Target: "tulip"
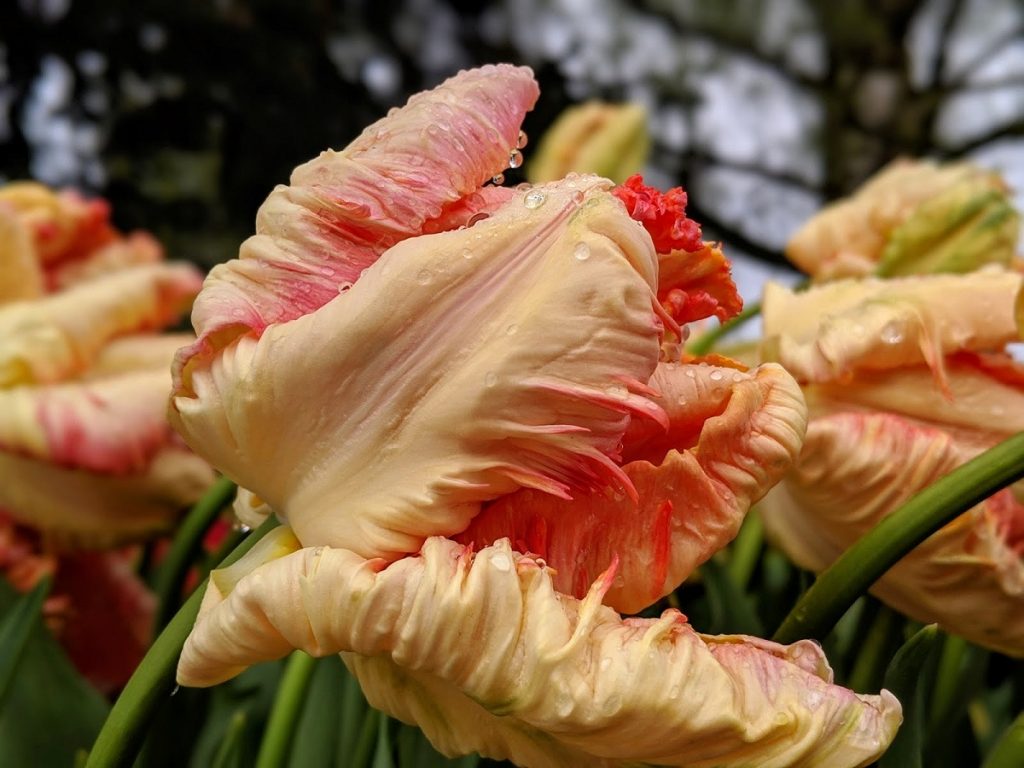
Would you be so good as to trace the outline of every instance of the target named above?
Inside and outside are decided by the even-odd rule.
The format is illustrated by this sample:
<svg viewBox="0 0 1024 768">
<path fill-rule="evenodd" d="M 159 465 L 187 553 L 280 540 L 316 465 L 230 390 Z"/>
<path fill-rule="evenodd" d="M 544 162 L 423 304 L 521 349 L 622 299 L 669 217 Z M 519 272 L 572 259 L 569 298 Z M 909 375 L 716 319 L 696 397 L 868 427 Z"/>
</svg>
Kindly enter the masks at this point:
<svg viewBox="0 0 1024 768">
<path fill-rule="evenodd" d="M 809 220 L 787 243 L 786 257 L 816 281 L 872 275 L 889 276 L 950 272 L 965 273 L 990 263 L 1008 265 L 1014 260 L 1020 229 L 1020 216 L 1013 207 L 1008 187 L 999 175 L 962 162 L 941 166 L 929 161 L 898 160 L 885 167 L 852 196 L 834 203 Z"/>
<path fill-rule="evenodd" d="M 805 413 L 797 385 L 778 365 L 749 370 L 681 361 L 663 354 L 662 336 L 682 333 L 670 308 L 727 312 L 733 303 L 713 250 L 696 247 L 690 258 L 710 263 L 660 274 L 658 249 L 681 262 L 696 229 L 682 214 L 680 193 L 658 194 L 638 182 L 613 191 L 609 180 L 587 175 L 515 190 L 479 186 L 502 168 L 538 90 L 528 69 L 501 65 L 461 73 L 377 123 L 341 153 L 329 152 L 299 168 L 263 205 L 239 259 L 212 270 L 192 312 L 199 339 L 177 357 L 170 416 L 189 444 L 249 491 L 238 502 L 248 515 L 269 507 L 285 521 L 234 565 L 213 573 L 177 671 L 181 685 L 213 685 L 297 647 L 318 656 L 340 652 L 375 707 L 419 726 L 446 755 L 475 752 L 532 766 L 579 765 L 866 765 L 886 747 L 901 718 L 892 695 L 861 696 L 834 685 L 820 648 L 807 641 L 787 647 L 743 636 L 702 637 L 673 609 L 656 619 L 622 618 L 616 610 L 636 610 L 664 596 L 735 534 L 745 512 L 781 475 L 800 449 Z M 670 299 L 690 286 L 699 300 Z"/>
<path fill-rule="evenodd" d="M 780 361 L 802 381 L 811 415 L 801 459 L 783 482 L 761 504 L 766 529 L 779 546 L 803 568 L 822 571 L 852 543 L 918 491 L 995 444 L 1024 429 L 1024 370 L 1003 351 L 1006 343 L 1020 338 L 1022 276 L 995 267 L 969 274 L 834 282 L 799 294 L 771 284 L 764 294 L 765 356 Z M 923 542 L 881 578 L 871 590 L 881 600 L 918 621 L 935 623 L 976 643 L 1015 656 L 1024 656 L 1024 510 L 1017 487 L 1003 490 L 967 512 Z"/>
<path fill-rule="evenodd" d="M 620 183 L 629 176 L 641 170 L 649 151 L 646 110 L 641 106 L 633 104 L 609 104 L 594 100 L 565 109 L 540 140 L 536 157 L 527 166 L 527 178 L 534 183 L 559 180 L 571 173 L 596 174 Z"/>
<path fill-rule="evenodd" d="M 201 278 L 192 266 L 160 262 L 162 254 L 152 237 L 141 233 L 124 237 L 109 224 L 107 204 L 68 193 L 57 194 L 38 184 L 20 183 L 0 188 L 0 322 L 0 478 L 0 568 L 16 589 L 27 590 L 46 573 L 54 573 L 48 616 L 75 664 L 100 690 L 111 691 L 124 684 L 149 642 L 154 600 L 130 568 L 135 552 L 112 548 L 169 530 L 184 507 L 196 502 L 214 478 L 210 466 L 186 448 L 166 421 L 166 399 L 171 387 L 170 366 L 174 351 L 193 337 L 186 334 L 157 335 L 153 332 L 176 320 L 199 290 Z M 124 629 L 111 636 L 111 625 Z"/>
</svg>

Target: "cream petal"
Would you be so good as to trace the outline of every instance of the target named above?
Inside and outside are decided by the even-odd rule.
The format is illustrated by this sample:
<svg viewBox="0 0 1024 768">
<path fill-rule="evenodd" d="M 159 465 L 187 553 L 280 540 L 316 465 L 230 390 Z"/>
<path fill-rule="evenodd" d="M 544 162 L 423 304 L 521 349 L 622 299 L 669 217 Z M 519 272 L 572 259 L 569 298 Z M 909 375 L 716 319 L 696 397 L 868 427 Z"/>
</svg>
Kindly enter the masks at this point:
<svg viewBox="0 0 1024 768">
<path fill-rule="evenodd" d="M 146 333 L 119 337 L 111 340 L 98 351 L 89 368 L 80 375 L 79 380 L 92 380 L 105 378 L 112 375 L 131 372 L 160 370 L 167 373 L 167 388 L 169 393 L 171 379 L 169 373 L 171 364 L 178 349 L 193 342 L 196 337 L 191 333 L 168 333 L 158 334 Z"/>
<path fill-rule="evenodd" d="M 1020 337 L 1021 310 L 1017 307 L 1023 276 L 994 267 L 966 275 L 939 275 L 884 280 L 872 279 L 840 281 L 798 292 L 770 282 L 766 287 L 763 304 L 764 340 L 762 347 L 765 358 L 780 362 L 799 379 L 814 382 L 839 379 L 856 370 L 892 368 L 926 362 L 942 379 L 944 355 L 960 350 L 984 350 L 998 348 Z"/>
<path fill-rule="evenodd" d="M 831 564 L 840 553 L 911 496 L 963 463 L 972 454 L 942 429 L 918 424 L 894 414 L 839 413 L 812 420 L 800 461 L 785 483 L 775 488 L 759 505 L 766 527 L 773 540 L 801 566 L 818 572 Z M 1024 567 L 1019 554 L 1005 541 L 1000 519 L 986 503 L 973 508 L 917 546 L 877 582 L 871 592 L 900 611 L 921 622 L 937 622 L 946 629 L 979 644 L 1016 656 L 1024 656 Z"/>
<path fill-rule="evenodd" d="M 138 266 L 78 285 L 64 292 L 32 301 L 13 302 L 0 307 L 0 388 L 19 384 L 46 383 L 63 380 L 88 368 L 105 344 L 114 337 L 163 326 L 178 316 L 189 304 L 199 289 L 201 281 L 198 271 L 190 265 L 180 263 Z"/>
<path fill-rule="evenodd" d="M 178 518 L 182 510 L 195 503 L 214 480 L 214 473 L 207 464 L 189 451 L 171 446 L 157 453 L 142 472 L 119 476 L 57 466 L 51 463 L 0 451 L 0 474 L 5 480 L 0 486 L 0 507 L 18 521 L 42 531 L 47 538 L 60 544 L 88 547 L 103 547 L 142 539 L 168 530 Z"/>
<path fill-rule="evenodd" d="M 605 597 L 607 604 L 622 612 L 636 613 L 676 588 L 698 566 L 733 539 L 750 505 L 762 497 L 782 476 L 799 453 L 807 416 L 798 384 L 780 367 L 771 363 L 749 372 L 706 365 L 661 364 L 649 384 L 661 394 L 651 398 L 669 414 L 670 430 L 660 433 L 655 424 L 646 435 L 627 433 L 625 456 L 636 458 L 622 467 L 638 492 L 638 500 L 605 489 L 576 494 L 571 501 L 526 489 L 491 502 L 456 539 L 483 546 L 508 536 L 518 549 L 541 557 L 555 570 L 554 583 L 559 591 L 582 599 L 591 585 L 614 561 L 618 563 L 617 576 Z"/>
<path fill-rule="evenodd" d="M 166 404 L 170 391 L 169 369 L 126 373 L 87 382 L 67 382 L 55 385 L 15 387 L 0 391 L 0 449 L 53 462 L 60 465 L 108 473 L 123 474 L 142 471 L 156 452 L 170 442 L 173 434 L 166 418 Z"/>
<path fill-rule="evenodd" d="M 60 263 L 53 267 L 47 276 L 52 287 L 57 290 L 64 290 L 73 285 L 136 265 L 156 263 L 162 261 L 164 257 L 163 247 L 153 236 L 146 232 L 134 232 L 104 245 L 91 252 L 84 254 L 82 258 Z"/>
<path fill-rule="evenodd" d="M 236 518 L 241 524 L 250 528 L 256 528 L 273 514 L 273 510 L 249 489 L 238 487 L 232 508 Z"/>
<path fill-rule="evenodd" d="M 819 648 L 806 640 L 789 647 L 737 636 L 709 637 L 696 634 L 677 611 L 668 611 L 658 619 L 622 619 L 600 601 L 614 575 L 606 572 L 582 602 L 555 592 L 547 569 L 510 548 L 506 539 L 475 554 L 447 539 L 430 538 L 419 555 L 388 565 L 333 548 L 306 548 L 272 561 L 262 552 L 246 564 L 253 570 L 226 592 L 214 586 L 207 590 L 195 629 L 185 645 L 177 672 L 182 685 L 212 685 L 263 659 L 279 657 L 295 646 L 317 656 L 342 651 L 369 659 L 347 657 L 374 704 L 419 724 L 442 751 L 453 754 L 472 751 L 533 766 L 662 764 L 692 766 L 864 766 L 885 750 L 901 720 L 899 703 L 888 693 L 863 697 L 835 685 Z M 583 755 L 584 762 L 565 762 Z"/>
<path fill-rule="evenodd" d="M 289 520 L 305 545 L 345 546 L 366 556 L 393 557 L 418 550 L 424 537 L 463 530 L 482 502 L 526 485 L 564 496 L 573 488 L 629 482 L 612 459 L 632 412 L 663 420 L 662 411 L 644 395 L 643 385 L 657 364 L 660 326 L 655 313 L 656 258 L 649 238 L 603 188 L 608 182 L 593 177 L 521 191 L 494 215 L 468 229 L 408 240 L 391 249 L 346 292 L 313 314 L 267 329 L 260 339 L 244 335 L 192 373 L 193 392 L 180 392 L 172 401 L 171 420 L 194 449 Z"/>
<path fill-rule="evenodd" d="M 13 210 L 0 204 L 0 305 L 12 301 L 36 298 L 44 292 L 43 274 L 36 257 L 30 232 L 22 223 Z"/>
<path fill-rule="evenodd" d="M 342 152 L 328 151 L 294 170 L 289 186 L 279 186 L 259 209 L 255 236 L 243 243 L 239 259 L 214 267 L 194 308 L 193 321 L 200 338 L 195 346 L 182 353 L 178 370 L 188 386 L 187 362 L 194 354 L 214 352 L 235 336 L 302 316 L 333 300 L 341 286 L 350 284 L 388 248 L 405 239 L 432 230 L 432 220 L 451 220 L 448 207 L 462 208 L 461 200 L 506 167 L 524 116 L 538 98 L 538 88 L 529 68 L 495 65 L 462 72 L 431 91 L 413 96 L 404 108 L 396 110 L 367 129 Z"/>
</svg>

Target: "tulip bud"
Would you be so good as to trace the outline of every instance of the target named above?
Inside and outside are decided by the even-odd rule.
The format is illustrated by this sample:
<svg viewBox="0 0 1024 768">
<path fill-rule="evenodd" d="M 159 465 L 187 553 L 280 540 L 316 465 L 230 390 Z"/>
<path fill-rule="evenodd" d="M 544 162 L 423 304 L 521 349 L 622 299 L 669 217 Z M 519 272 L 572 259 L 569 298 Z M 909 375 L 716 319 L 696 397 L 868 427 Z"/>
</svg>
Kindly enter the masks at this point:
<svg viewBox="0 0 1024 768">
<path fill-rule="evenodd" d="M 999 175 L 964 163 L 941 166 L 931 162 L 902 160 L 890 164 L 849 198 L 834 203 L 804 225 L 787 245 L 786 257 L 817 280 L 876 274 L 884 277 L 944 272 L 965 273 L 989 263 L 1009 264 L 1013 258 L 1020 228 L 1020 216 L 1011 203 L 1007 186 Z"/>
<path fill-rule="evenodd" d="M 645 109 L 638 105 L 616 105 L 592 101 L 565 110 L 541 139 L 537 154 L 528 167 L 528 177 L 531 182 L 538 183 L 560 179 L 571 172 L 597 174 L 619 183 L 640 170 L 646 159 L 649 148 Z"/>
</svg>

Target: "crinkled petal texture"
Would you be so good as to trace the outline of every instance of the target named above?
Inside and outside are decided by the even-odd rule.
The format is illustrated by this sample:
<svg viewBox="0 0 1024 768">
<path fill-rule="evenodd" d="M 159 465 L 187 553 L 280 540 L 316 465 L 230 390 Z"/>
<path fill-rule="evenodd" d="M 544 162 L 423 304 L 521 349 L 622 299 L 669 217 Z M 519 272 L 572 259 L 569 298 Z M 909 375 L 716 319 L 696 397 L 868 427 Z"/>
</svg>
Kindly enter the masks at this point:
<svg viewBox="0 0 1024 768">
<path fill-rule="evenodd" d="M 483 502 L 525 486 L 567 498 L 571 490 L 616 484 L 627 494 L 635 491 L 613 459 L 631 416 L 667 423 L 663 409 L 645 395 L 659 355 L 660 322 L 655 312 L 656 258 L 651 242 L 596 176 L 519 191 L 510 201 L 470 228 L 406 240 L 387 251 L 351 288 L 311 314 L 236 338 L 215 357 L 192 366 L 189 388 L 172 399 L 172 420 L 191 446 L 286 518 L 305 545 L 325 544 L 390 559 L 418 550 L 425 537 L 462 531 Z"/>
<path fill-rule="evenodd" d="M 962 464 L 970 456 L 948 432 L 890 413 L 841 413 L 812 420 L 800 462 L 785 484 L 774 489 L 760 506 L 769 533 L 800 566 L 820 572 L 851 544 L 912 495 Z M 919 621 L 935 623 L 978 644 L 1016 656 L 1024 656 L 1024 564 L 1021 559 L 1020 534 L 1024 529 L 1024 508 L 1007 489 L 965 513 L 920 544 L 877 581 L 871 591 L 898 610 Z"/>
<path fill-rule="evenodd" d="M 177 674 L 182 685 L 210 685 L 231 677 L 252 663 L 281 656 L 296 646 L 318 656 L 342 651 L 373 705 L 420 726 L 436 746 L 448 755 L 473 752 L 534 767 L 590 765 L 780 766 L 863 766 L 882 753 L 901 720 L 899 703 L 889 694 L 862 696 L 831 684 L 831 673 L 817 645 L 804 641 L 788 647 L 741 636 L 707 637 L 695 633 L 678 612 L 668 611 L 659 619 L 623 619 L 600 602 L 614 575 L 605 573 L 582 602 L 560 594 L 553 585 L 549 569 L 501 541 L 476 553 L 448 539 L 428 538 L 419 555 L 390 564 L 329 547 L 305 548 L 278 558 L 288 531 L 263 542 L 226 574 L 218 572 L 207 591 L 197 624 L 183 651 Z"/>
<path fill-rule="evenodd" d="M 475 207 L 486 207 L 496 194 L 477 192 L 483 183 L 508 166 L 510 148 L 515 148 L 521 120 L 537 99 L 538 88 L 528 68 L 496 65 L 462 72 L 435 89 L 412 97 L 406 105 L 369 127 L 342 152 L 328 151 L 294 170 L 289 186 L 279 186 L 259 209 L 255 235 L 242 245 L 239 259 L 214 267 L 194 308 L 193 321 L 200 340 L 180 356 L 177 373 L 188 388 L 189 362 L 197 354 L 210 355 L 240 333 L 261 333 L 268 325 L 295 319 L 328 303 L 388 248 L 409 237 L 458 225 L 455 215 L 471 216 Z"/>
<path fill-rule="evenodd" d="M 602 572 L 617 560 L 619 569 L 605 597 L 607 605 L 627 613 L 636 613 L 676 588 L 693 570 L 734 537 L 748 509 L 777 482 L 799 454 L 807 419 L 799 386 L 780 366 L 768 364 L 748 373 L 714 366 L 662 363 L 649 383 L 660 394 L 651 398 L 669 415 L 669 430 L 642 422 L 627 433 L 623 451 L 628 462 L 622 467 L 637 491 L 637 498 L 601 490 L 578 493 L 570 501 L 527 488 L 489 503 L 457 540 L 483 546 L 508 536 L 518 550 L 543 558 L 554 570 L 553 583 L 560 592 L 582 598 Z"/>
<path fill-rule="evenodd" d="M 917 492 L 996 443 L 1024 429 L 1024 375 L 1005 353 L 992 352 L 1018 337 L 1015 313 L 1022 282 L 1020 275 L 993 270 L 967 275 L 837 284 L 811 290 L 806 300 L 772 291 L 766 293 L 766 347 L 778 353 L 782 363 L 813 381 L 804 388 L 811 416 L 807 440 L 795 469 L 761 504 L 765 524 L 773 539 L 801 566 L 821 571 L 862 535 Z M 916 547 L 878 581 L 872 591 L 892 606 L 920 621 L 934 622 L 977 643 L 1013 655 L 1024 656 L 1024 565 L 1021 560 L 1024 507 L 1009 489 L 976 506 Z M 861 300 L 862 314 L 842 297 L 860 294 L 882 298 Z"/>
<path fill-rule="evenodd" d="M 945 356 L 960 350 L 989 350 L 1018 338 L 1022 314 L 1020 299 L 1021 275 L 992 266 L 969 275 L 939 275 L 885 280 L 873 279 L 839 281 L 798 293 L 772 282 L 766 286 L 764 297 L 764 357 L 780 362 L 801 381 L 819 382 L 840 380 L 856 370 L 890 368 L 927 363 L 941 380 Z"/>
</svg>

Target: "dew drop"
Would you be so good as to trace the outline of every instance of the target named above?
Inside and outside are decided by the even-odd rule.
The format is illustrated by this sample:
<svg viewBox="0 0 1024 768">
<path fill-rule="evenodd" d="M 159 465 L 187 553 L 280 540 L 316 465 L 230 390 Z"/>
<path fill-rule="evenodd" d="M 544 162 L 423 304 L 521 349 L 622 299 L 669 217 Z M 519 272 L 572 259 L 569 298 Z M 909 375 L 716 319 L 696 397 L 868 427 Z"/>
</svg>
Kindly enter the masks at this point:
<svg viewBox="0 0 1024 768">
<path fill-rule="evenodd" d="M 469 260 L 473 258 L 473 254 L 472 250 L 468 248 L 464 248 L 461 253 L 463 259 Z"/>
<path fill-rule="evenodd" d="M 887 344 L 897 344 L 903 341 L 904 337 L 900 324 L 896 322 L 888 322 L 882 329 L 880 333 L 881 340 Z"/>
<path fill-rule="evenodd" d="M 546 200 L 546 194 L 538 190 L 533 190 L 525 195 L 524 200 L 524 205 L 529 209 L 536 209 L 542 206 Z"/>
<path fill-rule="evenodd" d="M 607 671 L 611 666 L 613 661 L 611 657 L 603 657 L 599 663 L 599 667 L 601 671 Z"/>
<path fill-rule="evenodd" d="M 583 192 L 577 189 L 572 196 L 572 200 L 575 204 L 580 205 L 583 201 L 585 196 Z"/>
<path fill-rule="evenodd" d="M 673 685 L 670 689 L 668 695 L 670 699 L 675 699 L 679 697 L 681 692 L 681 688 L 677 685 Z"/>
<path fill-rule="evenodd" d="M 337 289 L 339 294 L 342 294 L 346 292 L 352 287 L 353 283 L 350 281 L 346 281 L 338 284 Z"/>
<path fill-rule="evenodd" d="M 516 149 L 521 149 L 527 146 L 528 141 L 528 137 L 525 131 L 520 130 L 517 137 L 516 144 Z"/>
<path fill-rule="evenodd" d="M 505 180 L 504 173 L 499 173 L 492 176 L 491 180 L 494 185 L 499 186 L 503 184 Z"/>
<path fill-rule="evenodd" d="M 511 569 L 511 560 L 505 553 L 500 552 L 493 555 L 490 559 L 490 564 L 497 570 L 503 572 L 509 572 Z"/>
<path fill-rule="evenodd" d="M 493 372 L 488 372 L 485 376 L 485 385 L 488 387 L 493 387 L 497 382 L 497 375 Z"/>
<path fill-rule="evenodd" d="M 590 256 L 590 248 L 585 242 L 580 242 L 575 245 L 573 252 L 573 257 L 579 261 L 586 261 Z"/>
<path fill-rule="evenodd" d="M 432 136 L 436 136 L 439 134 L 440 130 L 436 124 L 429 124 L 426 129 L 427 133 Z"/>
<path fill-rule="evenodd" d="M 687 368 L 685 372 L 685 375 L 690 378 L 695 378 L 696 375 L 692 368 Z"/>
<path fill-rule="evenodd" d="M 518 330 L 518 326 L 515 324 L 511 324 L 506 327 L 505 331 L 506 335 L 511 336 L 516 334 Z"/>
<path fill-rule="evenodd" d="M 691 328 L 687 325 L 683 325 L 681 328 L 681 340 L 685 342 L 690 338 L 691 334 Z"/>
<path fill-rule="evenodd" d="M 523 155 L 517 148 L 510 151 L 508 162 L 511 169 L 516 169 L 522 166 L 523 162 Z"/>
<path fill-rule="evenodd" d="M 712 381 L 720 381 L 723 377 L 722 371 L 715 370 L 710 372 L 709 377 Z"/>
<path fill-rule="evenodd" d="M 743 381 L 744 379 L 743 375 L 739 373 L 734 373 L 732 377 L 732 381 L 735 383 L 739 383 Z"/>
<path fill-rule="evenodd" d="M 685 405 L 687 404 L 687 400 L 685 396 L 681 395 L 680 394 L 677 401 L 679 405 Z"/>
<path fill-rule="evenodd" d="M 468 221 L 467 224 L 468 227 L 472 227 L 479 222 L 489 218 L 489 214 L 484 212 L 479 212 L 472 215 Z"/>
<path fill-rule="evenodd" d="M 619 711 L 621 707 L 621 698 L 617 696 L 610 696 L 605 702 L 603 708 L 606 715 L 611 715 Z"/>
<path fill-rule="evenodd" d="M 172 691 L 171 690 L 170 696 L 175 696 L 180 690 L 180 685 L 175 685 L 175 686 Z"/>
<path fill-rule="evenodd" d="M 426 285 L 431 282 L 432 276 L 430 270 L 426 269 L 421 269 L 417 274 L 417 282 L 421 285 Z"/>
<path fill-rule="evenodd" d="M 620 400 L 625 400 L 628 396 L 629 393 L 627 388 L 622 385 L 613 385 L 608 390 L 608 394 L 613 397 Z"/>
</svg>

